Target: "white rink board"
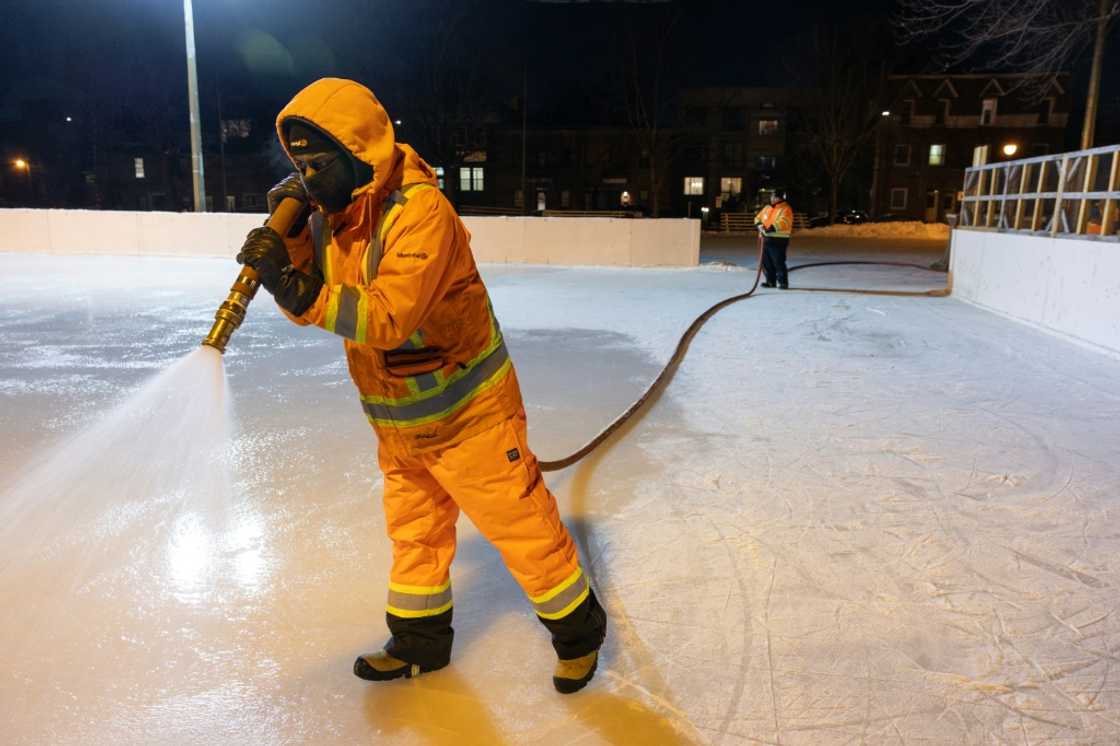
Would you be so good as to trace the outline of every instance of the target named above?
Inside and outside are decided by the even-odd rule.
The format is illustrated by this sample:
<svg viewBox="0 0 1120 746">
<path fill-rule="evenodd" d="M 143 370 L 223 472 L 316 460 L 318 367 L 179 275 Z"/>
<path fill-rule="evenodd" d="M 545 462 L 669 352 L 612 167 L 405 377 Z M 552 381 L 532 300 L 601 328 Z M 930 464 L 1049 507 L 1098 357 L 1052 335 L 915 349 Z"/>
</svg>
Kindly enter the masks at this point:
<svg viewBox="0 0 1120 746">
<path fill-rule="evenodd" d="M 264 214 L 139 212 L 117 211 L 0 209 L 0 251 L 28 253 L 220 257 L 232 257 L 248 231 L 264 222 Z M 472 235 L 472 249 L 478 262 L 519 263 L 576 266 L 628 266 L 691 267 L 699 264 L 700 225 L 698 220 L 668 219 L 488 217 L 464 216 L 463 220 Z"/>
<path fill-rule="evenodd" d="M 984 231 L 957 230 L 952 233 L 952 267 L 955 297 L 1007 316 L 1114 353 L 1120 353 L 1120 243 L 1095 239 L 1056 238 Z"/>
</svg>

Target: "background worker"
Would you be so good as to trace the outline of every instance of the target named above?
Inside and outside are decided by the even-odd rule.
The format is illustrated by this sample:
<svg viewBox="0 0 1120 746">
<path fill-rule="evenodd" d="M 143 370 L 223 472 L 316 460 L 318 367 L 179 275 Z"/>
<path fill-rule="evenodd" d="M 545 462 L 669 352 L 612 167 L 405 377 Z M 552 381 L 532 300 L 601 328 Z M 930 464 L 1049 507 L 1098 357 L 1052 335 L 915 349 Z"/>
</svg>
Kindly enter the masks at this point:
<svg viewBox="0 0 1120 746">
<path fill-rule="evenodd" d="M 357 657 L 355 675 L 374 682 L 416 675 L 448 665 L 453 639 L 450 567 L 456 548 L 456 521 L 461 508 L 499 552 L 550 634 L 558 659 L 552 683 L 564 694 L 580 689 L 593 677 L 607 619 L 580 565 L 577 551 L 526 439 L 526 418 L 517 377 L 470 249 L 468 232 L 439 188 L 433 169 L 408 145 L 397 143 L 389 116 L 370 90 L 353 81 L 328 78 L 315 82 L 296 95 L 277 117 L 279 139 L 297 170 L 269 192 L 270 209 L 289 196 L 308 205 L 309 218 L 283 238 L 267 226 L 251 231 L 237 259 L 259 271 L 261 283 L 295 324 L 314 324 L 343 337 L 350 372 L 379 442 L 379 463 L 384 476 L 384 511 L 394 552 L 385 614 L 391 637 L 382 650 Z"/>
<path fill-rule="evenodd" d="M 762 287 L 788 289 L 787 252 L 793 225 L 793 209 L 787 201 L 785 191 L 776 190 L 771 193 L 769 204 L 756 214 L 754 224 L 763 237 L 763 270 L 766 277 Z"/>
</svg>

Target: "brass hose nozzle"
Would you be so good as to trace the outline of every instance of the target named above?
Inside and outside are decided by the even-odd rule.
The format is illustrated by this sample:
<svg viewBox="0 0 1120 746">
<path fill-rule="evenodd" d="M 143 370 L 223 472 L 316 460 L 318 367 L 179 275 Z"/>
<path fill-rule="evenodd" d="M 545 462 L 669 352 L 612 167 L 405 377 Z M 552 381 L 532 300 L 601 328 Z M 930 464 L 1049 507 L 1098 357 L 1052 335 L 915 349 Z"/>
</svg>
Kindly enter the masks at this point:
<svg viewBox="0 0 1120 746">
<path fill-rule="evenodd" d="M 246 265 L 240 272 L 230 289 L 228 296 L 215 313 L 215 321 L 210 331 L 204 339 L 201 345 L 213 347 L 223 354 L 232 335 L 244 321 L 248 307 L 260 286 L 257 271 Z M 299 200 L 288 198 L 283 200 L 265 224 L 283 236 L 289 232 L 305 206 Z"/>
</svg>

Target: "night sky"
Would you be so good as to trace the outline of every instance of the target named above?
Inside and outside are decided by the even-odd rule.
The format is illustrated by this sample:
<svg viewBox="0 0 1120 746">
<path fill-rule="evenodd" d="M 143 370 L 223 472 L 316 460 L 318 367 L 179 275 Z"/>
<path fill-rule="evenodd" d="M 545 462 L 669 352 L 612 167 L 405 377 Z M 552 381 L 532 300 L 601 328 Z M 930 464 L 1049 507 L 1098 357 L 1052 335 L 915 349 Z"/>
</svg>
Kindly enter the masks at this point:
<svg viewBox="0 0 1120 746">
<path fill-rule="evenodd" d="M 303 85 L 323 75 L 354 77 L 371 86 L 390 106 L 407 96 L 407 70 L 430 55 L 428 32 L 444 21 L 440 2 L 409 0 L 367 0 L 314 3 L 304 0 L 194 0 L 200 86 L 205 109 L 216 106 L 216 94 L 273 99 L 282 103 Z M 184 32 L 181 0 L 8 0 L 0 33 L 0 96 L 36 90 L 50 96 L 95 97 L 149 103 L 151 107 L 185 107 Z M 526 66 L 532 111 L 540 115 L 563 105 L 578 120 L 583 99 L 596 94 L 618 63 L 614 23 L 620 13 L 648 13 L 650 8 L 608 3 L 564 4 L 502 0 L 485 3 L 463 23 L 463 40 L 477 56 L 490 91 L 516 96 L 522 85 L 522 65 Z M 693 84 L 783 85 L 789 62 L 791 36 L 817 22 L 853 16 L 884 17 L 894 5 L 888 0 L 865 0 L 843 3 L 785 2 L 781 4 L 696 0 L 678 4 L 684 13 L 673 35 L 675 71 Z"/>
<path fill-rule="evenodd" d="M 531 119 L 558 124 L 594 123 L 601 104 L 617 90 L 619 59 L 618 27 L 621 14 L 654 14 L 660 7 L 619 3 L 442 0 L 195 0 L 196 38 L 204 129 L 216 128 L 219 94 L 227 117 L 248 116 L 267 119 L 302 86 L 323 75 L 353 77 L 373 87 L 394 116 L 405 116 L 415 101 L 414 77 L 425 75 L 440 51 L 433 41 L 447 18 L 446 8 L 472 8 L 458 27 L 458 47 L 448 55 L 454 65 L 472 64 L 491 105 L 518 99 L 525 74 Z M 0 35 L 0 120 L 16 116 L 13 102 L 33 96 L 73 103 L 76 121 L 83 110 L 127 107 L 143 113 L 136 126 L 175 130 L 175 137 L 186 138 L 186 128 L 169 126 L 185 117 L 187 107 L 182 0 L 7 0 Z M 688 85 L 789 85 L 789 70 L 797 65 L 797 38 L 819 23 L 872 24 L 886 19 L 896 5 L 890 0 L 849 0 L 845 3 L 796 1 L 756 3 L 721 0 L 676 1 L 683 14 L 673 33 L 670 74 Z M 1118 106 L 1116 69 L 1119 55 L 1114 43 L 1105 77 L 1104 116 L 1114 119 Z M 901 50 L 899 63 L 908 70 L 929 72 L 934 66 L 932 48 Z M 1075 73 L 1075 90 L 1084 90 L 1084 62 Z"/>
</svg>

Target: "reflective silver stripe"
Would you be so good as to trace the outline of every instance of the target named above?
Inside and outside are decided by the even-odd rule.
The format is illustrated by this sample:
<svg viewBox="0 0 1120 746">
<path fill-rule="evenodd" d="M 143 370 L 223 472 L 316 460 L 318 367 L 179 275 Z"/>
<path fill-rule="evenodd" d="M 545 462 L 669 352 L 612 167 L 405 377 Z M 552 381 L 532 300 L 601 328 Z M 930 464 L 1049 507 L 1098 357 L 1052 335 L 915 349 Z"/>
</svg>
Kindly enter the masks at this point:
<svg viewBox="0 0 1120 746">
<path fill-rule="evenodd" d="M 419 612 L 436 609 L 446 605 L 452 601 L 452 590 L 449 586 L 444 591 L 434 594 L 413 594 L 392 590 L 388 590 L 388 605 L 405 611 L 414 611 Z"/>
<path fill-rule="evenodd" d="M 371 243 L 367 253 L 366 279 L 371 281 L 376 277 L 383 252 L 381 234 L 384 223 L 394 205 L 407 203 L 407 198 L 398 190 L 394 190 L 386 199 L 382 206 L 381 214 L 371 237 Z"/>
<path fill-rule="evenodd" d="M 554 597 L 546 601 L 532 604 L 538 614 L 549 614 L 554 615 L 562 611 L 571 604 L 583 593 L 588 589 L 588 580 L 586 575 L 581 573 L 579 579 L 563 591 Z"/>
<path fill-rule="evenodd" d="M 414 379 L 420 391 L 428 391 L 438 387 L 439 386 L 439 382 L 433 373 L 428 373 L 415 376 Z"/>
<path fill-rule="evenodd" d="M 351 340 L 356 339 L 358 323 L 358 306 L 360 299 L 360 292 L 352 286 L 342 285 L 340 291 L 339 303 L 334 332 Z"/>
<path fill-rule="evenodd" d="M 395 405 L 367 402 L 363 402 L 363 407 L 367 415 L 375 419 L 404 421 L 424 418 L 439 414 L 449 409 L 474 392 L 476 388 L 497 372 L 509 358 L 507 349 L 503 341 L 492 353 L 467 372 L 464 376 L 448 384 L 442 392 L 429 398 L 407 404 Z"/>
</svg>

